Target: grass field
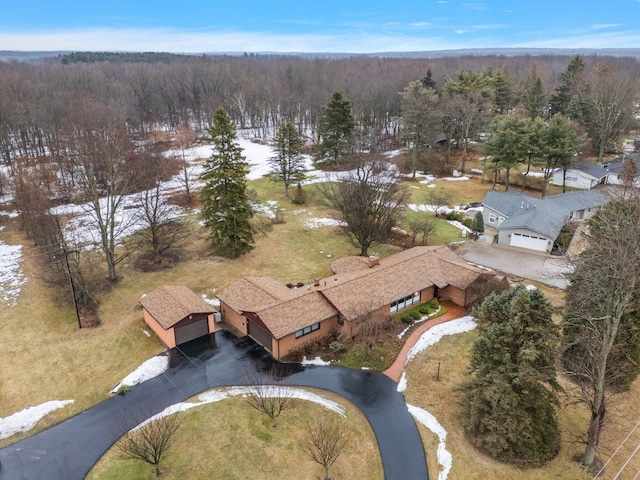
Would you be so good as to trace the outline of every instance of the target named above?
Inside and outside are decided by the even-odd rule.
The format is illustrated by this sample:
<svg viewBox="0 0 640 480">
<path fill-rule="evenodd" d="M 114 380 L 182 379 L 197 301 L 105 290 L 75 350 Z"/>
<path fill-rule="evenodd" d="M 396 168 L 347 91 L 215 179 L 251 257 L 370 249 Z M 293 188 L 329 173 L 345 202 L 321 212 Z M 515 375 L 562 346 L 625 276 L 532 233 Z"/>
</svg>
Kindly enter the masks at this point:
<svg viewBox="0 0 640 480">
<path fill-rule="evenodd" d="M 276 200 L 284 209 L 285 223 L 274 225 L 270 232 L 256 237 L 256 249 L 239 259 L 229 260 L 212 255 L 206 245 L 206 232 L 198 227 L 187 249 L 189 259 L 166 271 L 142 273 L 129 266 L 120 266 L 121 280 L 113 287 L 106 285 L 99 297 L 101 327 L 78 330 L 73 309 L 60 294 L 53 293 L 43 281 L 36 250 L 13 223 L 2 232 L 3 242 L 24 245 L 23 271 L 29 279 L 15 307 L 0 306 L 0 358 L 0 418 L 50 400 L 74 399 L 75 403 L 49 415 L 30 432 L 0 441 L 0 447 L 41 430 L 93 405 L 108 396 L 111 388 L 145 360 L 163 350 L 160 342 L 143 334 L 144 325 L 138 303 L 141 295 L 162 284 L 181 284 L 211 298 L 221 289 L 245 275 L 271 276 L 284 283 L 304 282 L 330 274 L 329 265 L 333 259 L 359 252 L 332 227 L 307 228 L 306 219 L 328 217 L 332 214 L 314 198 L 308 205 L 298 206 L 285 199 L 281 187 L 264 179 L 250 183 L 261 200 Z M 475 334 L 469 333 L 445 339 L 416 358 L 408 368 L 409 387 L 406 393 L 408 402 L 432 412 L 449 432 L 447 447 L 455 458 L 449 480 L 483 478 L 508 479 L 587 478 L 571 458 L 583 448 L 577 441 L 584 432 L 587 418 L 583 408 L 565 403 L 560 415 L 564 443 L 560 455 L 545 468 L 523 471 L 497 464 L 476 451 L 465 439 L 458 424 L 455 385 L 464 377 L 469 346 Z M 264 426 L 261 418 L 250 415 L 239 400 L 230 400 L 194 411 L 193 426 L 217 416 L 221 418 L 197 435 L 200 441 L 189 443 L 185 454 L 180 447 L 176 448 L 175 464 L 168 461 L 165 478 L 174 478 L 194 454 L 211 457 L 213 462 L 232 448 L 245 443 L 269 452 L 277 445 L 280 466 L 268 476 L 249 470 L 225 477 L 227 471 L 212 463 L 188 478 L 287 478 L 286 472 L 296 466 L 296 478 L 316 478 L 321 471 L 289 443 L 277 439 L 278 435 Z M 603 435 L 602 456 L 607 459 L 635 423 L 640 386 L 636 381 L 631 391 L 619 396 L 608 412 L 610 422 Z M 491 183 L 474 180 L 451 182 L 436 179 L 436 188 L 450 189 L 456 204 L 482 200 Z M 132 462 L 113 461 L 111 466 L 96 470 L 98 478 L 147 478 L 149 470 Z M 460 239 L 460 231 L 440 221 L 430 244 L 446 243 Z M 420 426 L 433 478 L 438 470 L 435 460 L 436 437 Z M 361 475 L 359 471 L 376 462 L 363 454 L 366 464 L 352 471 L 336 469 L 336 478 L 381 478 L 381 472 Z M 611 478 L 640 440 L 639 436 L 630 447 L 624 446 L 604 478 Z M 416 203 L 425 203 L 427 187 L 416 182 L 407 182 Z M 384 257 L 399 250 L 395 245 L 375 246 L 375 252 Z M 563 294 L 558 291 L 548 291 L 555 306 L 562 306 Z M 294 421 L 288 426 L 287 435 L 295 438 L 301 434 Z M 349 413 L 355 431 L 364 431 L 355 414 Z M 441 362 L 441 382 L 433 381 L 437 362 Z M 256 468 L 265 461 L 256 455 L 247 468 Z M 298 409 L 296 416 L 321 407 L 310 406 Z M 223 418 L 235 418 L 228 433 Z M 364 446 L 377 454 L 375 443 Z M 361 457 L 357 450 L 344 458 Z M 640 465 L 631 463 L 637 471 Z"/>
<path fill-rule="evenodd" d="M 375 437 L 365 418 L 358 410 L 343 399 L 328 392 L 316 391 L 320 395 L 332 399 L 346 408 L 346 418 L 311 402 L 301 401 L 294 409 L 285 411 L 278 419 L 277 426 L 272 428 L 269 418 L 253 409 L 243 400 L 237 397 L 192 409 L 185 413 L 185 421 L 177 432 L 175 444 L 170 450 L 165 464 L 161 465 L 162 478 L 167 480 L 200 479 L 286 479 L 290 478 L 314 480 L 321 476 L 323 468 L 308 458 L 304 450 L 304 432 L 300 427 L 307 418 L 332 416 L 345 423 L 350 433 L 348 445 L 330 470 L 332 477 L 338 479 L 351 479 L 360 478 L 370 480 L 383 479 L 383 471 Z M 113 447 L 88 474 L 87 480 L 145 480 L 151 477 L 152 467 L 142 462 L 133 460 L 122 460 L 118 447 Z"/>
</svg>

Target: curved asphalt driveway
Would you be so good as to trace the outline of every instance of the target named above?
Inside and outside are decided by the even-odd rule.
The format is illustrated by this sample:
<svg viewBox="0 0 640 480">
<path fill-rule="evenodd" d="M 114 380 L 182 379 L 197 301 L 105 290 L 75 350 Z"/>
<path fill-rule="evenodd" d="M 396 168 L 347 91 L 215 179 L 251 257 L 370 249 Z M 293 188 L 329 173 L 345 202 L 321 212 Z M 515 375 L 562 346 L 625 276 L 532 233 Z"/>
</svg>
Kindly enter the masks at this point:
<svg viewBox="0 0 640 480">
<path fill-rule="evenodd" d="M 215 348 L 207 348 L 197 345 L 176 365 L 160 376 L 134 387 L 124 396 L 115 396 L 49 429 L 0 450 L 0 480 L 30 479 L 69 480 L 83 479 L 92 467 L 114 443 L 113 429 L 132 418 L 154 414 L 171 405 L 214 387 L 241 385 L 253 375 L 265 375 L 274 364 L 274 360 L 251 340 L 246 338 L 239 340 L 227 332 L 220 331 L 215 334 Z M 403 396 L 396 391 L 397 384 L 382 373 L 359 371 L 337 367 L 307 367 L 285 364 L 279 369 L 289 385 L 314 387 L 332 391 L 344 397 L 358 407 L 370 422 L 378 442 L 386 480 L 426 480 L 428 476 L 424 448 L 415 423 L 408 411 Z"/>
</svg>

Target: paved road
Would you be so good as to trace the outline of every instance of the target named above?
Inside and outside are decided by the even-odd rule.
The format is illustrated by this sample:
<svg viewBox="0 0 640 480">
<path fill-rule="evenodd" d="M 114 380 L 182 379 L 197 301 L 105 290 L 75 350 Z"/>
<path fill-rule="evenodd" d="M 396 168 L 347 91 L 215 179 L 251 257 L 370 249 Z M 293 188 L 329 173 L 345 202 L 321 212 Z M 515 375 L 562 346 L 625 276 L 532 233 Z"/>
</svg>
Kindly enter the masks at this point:
<svg viewBox="0 0 640 480">
<path fill-rule="evenodd" d="M 113 427 L 142 414 L 150 415 L 213 387 L 239 385 L 244 384 L 249 375 L 266 375 L 275 361 L 250 339 L 237 339 L 226 331 L 215 333 L 215 347 L 208 348 L 199 343 L 187 345 L 190 349 L 178 364 L 160 376 L 134 387 L 124 396 L 114 396 L 58 425 L 0 450 L 0 480 L 71 480 L 82 479 L 114 442 Z M 359 371 L 336 367 L 285 365 L 283 373 L 290 385 L 315 387 L 332 391 L 346 398 L 361 410 L 373 427 L 379 446 L 386 480 L 427 480 L 428 476 L 424 449 L 415 423 L 408 411 L 402 395 L 396 391 L 397 384 L 382 373 Z"/>
<path fill-rule="evenodd" d="M 491 268 L 509 274 L 536 281 L 557 288 L 565 289 L 569 285 L 564 275 L 571 270 L 565 257 L 557 257 L 540 254 L 528 253 L 524 251 L 505 248 L 478 241 L 469 243 L 469 247 L 460 253 L 463 258 L 469 262 Z"/>
</svg>

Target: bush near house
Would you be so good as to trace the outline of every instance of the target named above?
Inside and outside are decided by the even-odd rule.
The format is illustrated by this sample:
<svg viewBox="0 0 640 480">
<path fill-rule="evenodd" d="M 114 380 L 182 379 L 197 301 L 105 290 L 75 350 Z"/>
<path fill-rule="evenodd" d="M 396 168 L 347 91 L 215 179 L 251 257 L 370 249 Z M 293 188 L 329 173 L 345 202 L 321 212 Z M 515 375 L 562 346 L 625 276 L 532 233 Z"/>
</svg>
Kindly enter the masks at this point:
<svg viewBox="0 0 640 480">
<path fill-rule="evenodd" d="M 419 305 L 401 313 L 401 314 L 396 315 L 396 319 L 403 323 L 410 324 L 417 320 L 420 320 L 422 317 L 427 316 L 435 312 L 439 309 L 439 302 L 435 298 L 427 302 Z"/>
</svg>

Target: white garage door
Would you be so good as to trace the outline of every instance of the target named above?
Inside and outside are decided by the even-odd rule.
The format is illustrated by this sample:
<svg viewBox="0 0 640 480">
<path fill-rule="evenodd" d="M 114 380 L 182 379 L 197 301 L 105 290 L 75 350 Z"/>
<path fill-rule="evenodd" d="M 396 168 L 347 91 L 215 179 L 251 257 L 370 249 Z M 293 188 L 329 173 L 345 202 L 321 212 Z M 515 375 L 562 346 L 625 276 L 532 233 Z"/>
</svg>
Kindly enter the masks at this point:
<svg viewBox="0 0 640 480">
<path fill-rule="evenodd" d="M 547 245 L 547 239 L 540 237 L 529 235 L 516 233 L 512 233 L 510 245 L 516 247 L 525 248 L 540 251 L 546 251 Z"/>
</svg>

